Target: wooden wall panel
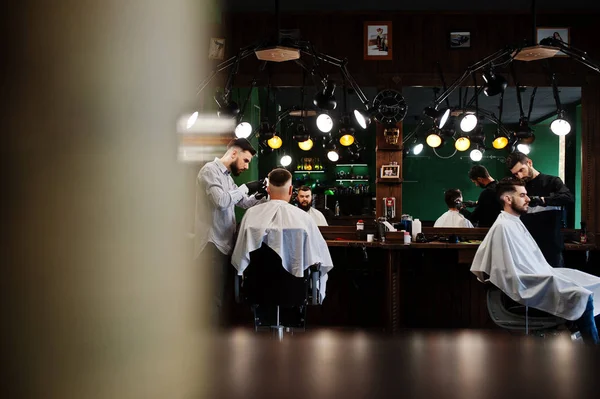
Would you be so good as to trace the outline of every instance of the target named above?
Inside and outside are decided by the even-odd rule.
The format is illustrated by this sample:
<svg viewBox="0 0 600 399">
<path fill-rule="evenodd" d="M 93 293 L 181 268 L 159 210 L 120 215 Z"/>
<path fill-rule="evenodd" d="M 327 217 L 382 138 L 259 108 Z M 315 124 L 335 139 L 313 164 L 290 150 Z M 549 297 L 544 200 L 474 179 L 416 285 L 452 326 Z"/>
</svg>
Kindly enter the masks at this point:
<svg viewBox="0 0 600 399">
<path fill-rule="evenodd" d="M 590 79 L 589 83 L 582 87 L 582 204 L 582 216 L 581 220 L 588 222 L 588 229 L 592 236 L 587 238 L 592 242 L 600 233 L 600 183 L 597 181 L 600 176 L 600 163 L 598 157 L 600 153 L 600 76 Z"/>
</svg>

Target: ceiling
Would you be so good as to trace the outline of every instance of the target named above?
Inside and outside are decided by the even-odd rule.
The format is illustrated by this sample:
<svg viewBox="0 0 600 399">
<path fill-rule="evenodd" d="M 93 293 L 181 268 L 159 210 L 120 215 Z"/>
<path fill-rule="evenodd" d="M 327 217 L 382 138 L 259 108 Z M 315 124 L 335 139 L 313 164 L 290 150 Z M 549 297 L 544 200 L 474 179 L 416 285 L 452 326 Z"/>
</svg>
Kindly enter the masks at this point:
<svg viewBox="0 0 600 399">
<path fill-rule="evenodd" d="M 475 12 L 480 11 L 484 12 L 493 11 L 520 11 L 529 12 L 531 8 L 531 2 L 526 0 L 489 0 L 485 1 L 459 0 L 448 1 L 444 0 L 421 0 L 412 2 L 392 0 L 372 0 L 368 1 L 360 0 L 304 0 L 300 1 L 294 0 L 279 0 L 280 11 L 333 11 L 337 10 L 352 11 L 454 11 Z M 538 12 L 547 12 L 589 10 L 600 10 L 600 2 L 589 0 L 545 0 L 536 2 L 536 8 Z M 223 0 L 225 11 L 238 12 L 274 12 L 276 0 Z"/>
<path fill-rule="evenodd" d="M 405 123 L 415 123 L 421 117 L 423 109 L 432 104 L 434 96 L 433 87 L 403 87 L 402 92 L 408 107 L 407 115 L 404 120 Z M 535 96 L 530 121 L 538 121 L 556 112 L 556 106 L 551 87 L 538 87 Z M 509 87 L 505 92 L 502 122 L 506 124 L 518 123 L 520 114 L 515 87 Z M 301 105 L 301 94 L 299 88 L 278 88 L 276 94 L 277 101 L 284 110 Z M 558 89 L 562 106 L 579 103 L 581 98 L 581 87 L 562 87 Z M 498 117 L 499 96 L 489 97 L 482 94 L 478 97 L 479 107 L 493 113 Z M 530 98 L 533 88 L 528 87 L 521 90 L 524 114 L 528 113 Z M 312 103 L 315 92 L 315 87 L 306 88 L 304 104 L 306 109 L 316 109 Z M 334 112 L 344 113 L 343 88 L 338 88 L 335 93 L 338 105 Z M 350 93 L 347 97 L 348 111 L 362 105 L 356 95 Z M 377 92 L 375 87 L 361 88 L 371 103 Z M 459 90 L 455 90 L 449 97 L 450 106 L 456 107 L 459 103 Z M 469 88 L 468 98 L 473 97 L 473 88 Z"/>
</svg>

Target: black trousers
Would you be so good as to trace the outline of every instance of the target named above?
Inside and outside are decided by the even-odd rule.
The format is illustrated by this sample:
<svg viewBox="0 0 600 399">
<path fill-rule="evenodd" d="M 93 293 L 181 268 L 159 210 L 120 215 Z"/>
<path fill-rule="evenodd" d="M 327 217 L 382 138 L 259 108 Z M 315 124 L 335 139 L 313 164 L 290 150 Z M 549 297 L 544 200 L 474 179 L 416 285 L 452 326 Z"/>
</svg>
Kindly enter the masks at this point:
<svg viewBox="0 0 600 399">
<path fill-rule="evenodd" d="M 216 247 L 214 243 L 209 242 L 200 255 L 198 262 L 200 271 L 202 278 L 208 278 L 209 282 L 210 296 L 209 302 L 210 310 L 211 324 L 216 327 L 223 326 L 227 324 L 225 291 L 227 279 L 232 276 L 232 268 L 230 260 L 230 255 L 225 255 Z"/>
</svg>

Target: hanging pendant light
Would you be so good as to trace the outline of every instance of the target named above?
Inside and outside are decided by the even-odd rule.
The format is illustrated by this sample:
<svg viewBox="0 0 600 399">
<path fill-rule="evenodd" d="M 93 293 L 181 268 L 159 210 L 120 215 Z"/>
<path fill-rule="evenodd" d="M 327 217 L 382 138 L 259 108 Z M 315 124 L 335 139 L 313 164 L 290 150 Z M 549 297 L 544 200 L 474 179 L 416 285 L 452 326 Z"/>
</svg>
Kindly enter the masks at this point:
<svg viewBox="0 0 600 399">
<path fill-rule="evenodd" d="M 269 147 L 273 149 L 277 149 L 281 147 L 283 143 L 282 139 L 278 136 L 275 134 L 274 136 L 267 140 L 267 143 Z"/>
<path fill-rule="evenodd" d="M 298 143 L 298 147 L 304 151 L 308 151 L 311 149 L 312 149 L 314 143 L 313 143 L 312 139 L 308 138 L 310 139 Z"/>
<path fill-rule="evenodd" d="M 455 145 L 456 150 L 460 151 L 464 151 L 468 150 L 471 144 L 471 142 L 468 136 L 463 136 L 461 137 L 460 137 L 456 140 Z"/>
</svg>

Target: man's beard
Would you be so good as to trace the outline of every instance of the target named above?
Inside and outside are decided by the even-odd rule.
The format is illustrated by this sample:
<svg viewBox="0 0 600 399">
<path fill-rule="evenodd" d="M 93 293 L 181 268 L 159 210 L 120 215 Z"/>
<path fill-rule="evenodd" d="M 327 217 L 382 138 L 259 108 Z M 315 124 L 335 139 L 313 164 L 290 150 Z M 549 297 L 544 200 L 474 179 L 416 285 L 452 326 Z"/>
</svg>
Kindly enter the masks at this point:
<svg viewBox="0 0 600 399">
<path fill-rule="evenodd" d="M 529 168 L 529 172 L 528 176 L 525 176 L 521 179 L 525 182 L 530 182 L 533 178 L 533 172 L 531 168 Z"/>
<path fill-rule="evenodd" d="M 230 166 L 231 171 L 231 175 L 235 176 L 239 176 L 241 172 L 235 163 L 232 163 Z"/>
<path fill-rule="evenodd" d="M 300 204 L 302 203 L 298 203 L 299 208 L 307 212 L 309 211 L 312 205 L 312 201 L 310 202 L 305 205 Z"/>
<path fill-rule="evenodd" d="M 517 214 L 522 215 L 527 214 L 527 209 L 525 208 L 525 204 L 523 207 L 519 208 L 515 203 L 511 203 L 511 206 L 512 210 L 516 212 Z"/>
</svg>

